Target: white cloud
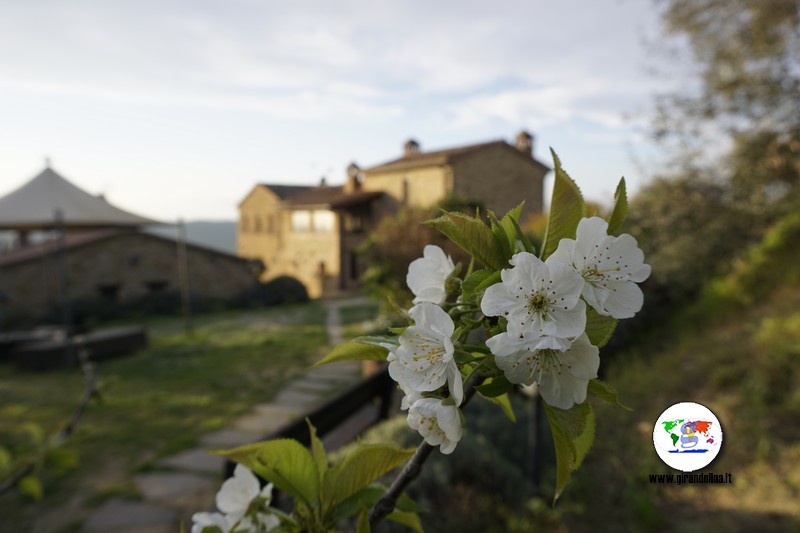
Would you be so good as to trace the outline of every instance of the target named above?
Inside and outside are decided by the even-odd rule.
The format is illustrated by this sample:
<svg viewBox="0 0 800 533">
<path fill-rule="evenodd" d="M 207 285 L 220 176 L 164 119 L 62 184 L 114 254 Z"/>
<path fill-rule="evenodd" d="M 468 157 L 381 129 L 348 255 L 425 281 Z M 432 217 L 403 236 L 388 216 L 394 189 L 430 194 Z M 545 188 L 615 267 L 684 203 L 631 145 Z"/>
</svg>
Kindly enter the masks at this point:
<svg viewBox="0 0 800 533">
<path fill-rule="evenodd" d="M 94 172 L 79 161 L 97 157 L 99 144 L 116 159 L 175 161 L 175 177 L 191 165 L 203 167 L 208 177 L 236 172 L 249 172 L 248 183 L 265 167 L 282 181 L 303 180 L 334 168 L 339 173 L 346 158 L 377 162 L 395 156 L 402 138 L 417 136 L 429 148 L 510 135 L 521 127 L 531 128 L 544 145 L 575 139 L 623 147 L 640 140 L 635 126 L 622 119 L 648 101 L 655 85 L 641 67 L 648 61 L 639 45 L 642 28 L 649 31 L 654 17 L 650 2 L 615 0 L 508 1 L 500 5 L 476 0 L 429 2 L 299 0 L 295 2 L 138 0 L 66 2 L 42 0 L 34 2 L 0 2 L 0 137 L 16 140 L 22 153 L 70 152 L 75 175 Z M 159 165 L 142 170 L 142 188 L 148 178 L 159 183 Z M 291 144 L 316 145 L 313 156 Z M 308 157 L 317 161 L 310 171 Z"/>
</svg>

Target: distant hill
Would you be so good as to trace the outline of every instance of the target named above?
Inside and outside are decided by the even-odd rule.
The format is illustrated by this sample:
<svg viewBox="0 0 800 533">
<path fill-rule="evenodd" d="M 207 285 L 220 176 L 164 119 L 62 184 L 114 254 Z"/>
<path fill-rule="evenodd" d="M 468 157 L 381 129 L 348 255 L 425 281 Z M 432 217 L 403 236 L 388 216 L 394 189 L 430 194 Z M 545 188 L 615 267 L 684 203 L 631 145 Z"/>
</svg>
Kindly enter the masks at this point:
<svg viewBox="0 0 800 533">
<path fill-rule="evenodd" d="M 236 254 L 236 229 L 237 223 L 233 221 L 190 221 L 185 223 L 187 234 L 187 242 L 231 254 Z M 172 239 L 176 239 L 177 231 L 176 226 L 151 226 L 144 229 L 148 233 Z M 0 231 L 0 252 L 12 248 L 17 239 L 16 231 Z M 35 232 L 30 236 L 31 242 L 40 242 L 45 239 L 51 238 L 49 234 L 41 232 Z"/>
<path fill-rule="evenodd" d="M 236 254 L 236 229 L 237 223 L 234 221 L 188 221 L 185 223 L 187 235 L 187 242 L 197 245 L 232 254 Z M 175 226 L 156 226 L 146 229 L 149 233 L 174 239 L 177 234 L 177 230 Z"/>
</svg>

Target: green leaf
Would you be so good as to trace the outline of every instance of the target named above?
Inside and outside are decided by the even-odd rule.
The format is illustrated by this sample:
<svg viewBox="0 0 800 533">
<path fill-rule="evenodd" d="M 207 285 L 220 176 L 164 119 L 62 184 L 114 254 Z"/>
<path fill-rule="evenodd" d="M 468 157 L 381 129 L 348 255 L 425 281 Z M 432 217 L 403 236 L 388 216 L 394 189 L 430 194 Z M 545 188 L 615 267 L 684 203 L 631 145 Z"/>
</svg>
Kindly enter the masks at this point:
<svg viewBox="0 0 800 533">
<path fill-rule="evenodd" d="M 592 344 L 601 349 L 609 341 L 616 327 L 618 320 L 612 317 L 601 315 L 592 308 L 587 306 L 586 334 Z"/>
<path fill-rule="evenodd" d="M 524 233 L 519 225 L 518 221 L 512 218 L 511 222 L 513 225 L 517 236 L 522 243 L 525 250 L 526 251 L 532 254 L 536 253 L 535 247 L 526 234 Z"/>
<path fill-rule="evenodd" d="M 589 382 L 588 387 L 589 392 L 610 403 L 612 403 L 628 411 L 632 411 L 631 408 L 621 403 L 617 392 L 611 385 L 598 379 L 594 379 Z"/>
<path fill-rule="evenodd" d="M 345 500 L 388 472 L 408 460 L 414 453 L 415 449 L 403 449 L 387 444 L 365 444 L 359 446 L 351 452 L 341 461 L 331 468 L 325 478 L 324 489 L 325 500 L 335 505 Z"/>
<path fill-rule="evenodd" d="M 608 221 L 608 229 L 607 231 L 609 235 L 617 235 L 627 215 L 628 205 L 625 180 L 622 177 L 615 192 L 615 200 L 614 207 Z"/>
<path fill-rule="evenodd" d="M 360 336 L 353 339 L 357 343 L 384 348 L 388 345 L 395 346 L 399 346 L 399 340 L 397 335 L 368 335 L 364 336 Z"/>
<path fill-rule="evenodd" d="M 483 396 L 487 398 L 494 398 L 503 395 L 513 388 L 513 384 L 507 380 L 504 376 L 498 376 L 500 377 L 487 378 L 484 383 L 476 387 L 476 390 Z"/>
<path fill-rule="evenodd" d="M 351 340 L 338 345 L 321 360 L 312 366 L 315 367 L 336 362 L 352 360 L 372 360 L 385 361 L 388 354 L 388 349 L 376 345 L 363 343 L 356 340 Z"/>
<path fill-rule="evenodd" d="M 403 525 L 419 533 L 424 533 L 420 519 L 417 513 L 395 510 L 385 517 L 388 520 Z"/>
<path fill-rule="evenodd" d="M 524 205 L 524 201 L 516 207 L 512 209 L 501 219 L 500 223 L 508 239 L 512 255 L 516 249 L 516 241 L 520 239 L 526 252 L 534 253 L 535 249 L 531 242 L 521 229 L 519 225 L 519 221 Z"/>
<path fill-rule="evenodd" d="M 584 402 L 573 406 L 570 410 L 559 409 L 543 402 L 553 437 L 556 456 L 557 470 L 556 489 L 554 497 L 554 501 L 558 499 L 571 478 L 571 474 L 580 466 L 594 439 L 595 429 L 595 419 L 594 414 L 588 402 Z"/>
<path fill-rule="evenodd" d="M 497 405 L 501 408 L 508 419 L 512 422 L 516 423 L 516 417 L 512 407 L 508 393 L 503 394 L 495 397 L 491 397 L 485 396 L 479 392 L 480 396 Z"/>
<path fill-rule="evenodd" d="M 371 533 L 371 529 L 368 518 L 368 511 L 366 508 L 361 510 L 356 527 L 356 533 Z"/>
<path fill-rule="evenodd" d="M 291 439 L 278 439 L 242 446 L 234 449 L 215 452 L 247 467 L 265 479 L 271 482 L 279 489 L 284 491 L 305 503 L 310 507 L 317 500 L 320 487 L 320 478 L 317 465 L 312 455 L 306 448 L 296 441 Z"/>
<path fill-rule="evenodd" d="M 453 242 L 486 266 L 497 270 L 508 266 L 507 260 L 500 245 L 492 231 L 480 218 L 473 218 L 458 212 L 448 212 L 437 218 L 426 222 L 449 238 Z"/>
<path fill-rule="evenodd" d="M 309 429 L 311 444 L 311 452 L 317 467 L 318 475 L 321 487 L 325 474 L 329 468 L 327 455 L 322 441 L 318 438 L 316 429 L 307 417 L 306 420 Z"/>
<path fill-rule="evenodd" d="M 493 211 L 486 212 L 490 222 L 490 228 L 500 249 L 501 249 L 503 257 L 508 261 L 512 256 L 514 247 L 514 239 L 508 235 Z"/>
<path fill-rule="evenodd" d="M 11 465 L 12 457 L 10 453 L 6 447 L 0 446 L 0 473 Z"/>
<path fill-rule="evenodd" d="M 37 501 L 41 499 L 43 495 L 43 487 L 40 479 L 34 475 L 29 475 L 22 478 L 18 483 L 18 489 L 24 494 Z"/>
<path fill-rule="evenodd" d="M 43 446 L 45 438 L 45 433 L 43 429 L 39 424 L 32 422 L 27 422 L 19 426 L 19 432 L 24 433 L 28 435 L 32 444 L 36 447 Z"/>
<path fill-rule="evenodd" d="M 561 239 L 566 238 L 575 238 L 577 226 L 584 214 L 584 202 L 580 191 L 576 184 L 561 167 L 561 163 L 555 152 L 551 149 L 555 165 L 555 179 L 548 223 L 541 251 L 541 259 L 544 260 L 556 250 Z"/>
<path fill-rule="evenodd" d="M 77 467 L 79 462 L 78 457 L 78 453 L 72 449 L 61 447 L 50 449 L 46 456 L 46 460 L 48 463 L 63 469 L 71 469 Z"/>
<path fill-rule="evenodd" d="M 481 298 L 483 294 L 488 287 L 497 283 L 501 280 L 500 272 L 486 269 L 481 269 L 475 271 L 466 278 L 462 286 L 463 293 L 463 301 L 470 302 L 476 299 L 476 297 Z"/>
<path fill-rule="evenodd" d="M 514 243 L 517 237 L 516 230 L 513 225 L 512 221 L 519 221 L 524 205 L 524 201 L 517 206 L 506 213 L 501 220 L 500 224 L 504 231 L 513 250 Z"/>
</svg>

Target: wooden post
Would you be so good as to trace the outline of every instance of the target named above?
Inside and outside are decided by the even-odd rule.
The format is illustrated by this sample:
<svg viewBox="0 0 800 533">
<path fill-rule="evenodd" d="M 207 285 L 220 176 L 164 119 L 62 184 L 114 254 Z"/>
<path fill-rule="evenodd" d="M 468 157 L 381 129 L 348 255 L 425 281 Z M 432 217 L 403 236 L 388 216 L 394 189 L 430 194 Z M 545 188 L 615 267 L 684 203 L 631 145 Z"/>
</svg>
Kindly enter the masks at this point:
<svg viewBox="0 0 800 533">
<path fill-rule="evenodd" d="M 182 311 L 184 322 L 185 332 L 190 333 L 193 329 L 191 298 L 191 288 L 186 241 L 186 231 L 183 219 L 179 219 L 177 226 L 177 250 L 178 274 L 181 297 Z"/>
</svg>

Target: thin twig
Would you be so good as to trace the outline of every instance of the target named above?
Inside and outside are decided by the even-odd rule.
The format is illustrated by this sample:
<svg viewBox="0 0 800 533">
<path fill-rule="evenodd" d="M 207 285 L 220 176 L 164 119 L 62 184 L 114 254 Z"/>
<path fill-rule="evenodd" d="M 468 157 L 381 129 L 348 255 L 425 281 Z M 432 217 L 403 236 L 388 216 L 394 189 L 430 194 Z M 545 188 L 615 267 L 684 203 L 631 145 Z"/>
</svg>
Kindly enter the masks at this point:
<svg viewBox="0 0 800 533">
<path fill-rule="evenodd" d="M 412 457 L 397 476 L 381 498 L 370 511 L 368 516 L 370 528 L 374 529 L 376 525 L 394 510 L 398 499 L 409 484 L 420 475 L 425 462 L 435 448 L 424 441 L 418 447 Z M 475 385 L 480 378 L 474 375 L 465 386 L 465 395 L 461 407 L 463 409 L 476 392 Z"/>
<path fill-rule="evenodd" d="M 86 382 L 86 386 L 81 399 L 73 411 L 71 417 L 58 433 L 52 437 L 48 443 L 41 449 L 34 460 L 24 466 L 13 475 L 0 483 L 0 495 L 12 489 L 24 478 L 34 472 L 37 467 L 45 460 L 48 453 L 62 444 L 72 433 L 92 398 L 97 395 L 96 381 L 97 377 L 93 365 L 89 360 L 87 351 L 79 346 L 77 354 Z"/>
</svg>

